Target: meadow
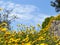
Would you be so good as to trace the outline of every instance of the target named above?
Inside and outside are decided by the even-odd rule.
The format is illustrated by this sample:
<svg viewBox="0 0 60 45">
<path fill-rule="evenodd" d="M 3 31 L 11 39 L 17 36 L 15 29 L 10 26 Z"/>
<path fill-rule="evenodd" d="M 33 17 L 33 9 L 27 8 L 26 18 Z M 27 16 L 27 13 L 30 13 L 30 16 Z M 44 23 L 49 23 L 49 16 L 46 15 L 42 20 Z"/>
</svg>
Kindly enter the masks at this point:
<svg viewBox="0 0 60 45">
<path fill-rule="evenodd" d="M 58 36 L 54 36 L 53 34 L 52 37 L 49 31 L 49 28 L 52 21 L 55 20 L 60 20 L 60 15 L 57 15 L 59 16 L 55 16 L 54 18 L 51 18 L 48 24 L 47 26 L 46 24 L 46 27 L 41 29 L 38 31 L 36 30 L 34 26 L 31 26 L 29 27 L 22 24 L 19 24 L 17 25 L 18 29 L 17 28 L 18 32 L 11 30 L 7 29 L 9 28 L 5 28 L 2 26 L 1 25 L 5 24 L 3 25 L 8 25 L 5 23 L 0 24 L 0 40 L 0 45 L 60 45 L 60 40 Z M 37 28 L 40 28 L 40 24 L 36 25 L 39 27 Z M 22 29 L 19 28 L 22 27 Z"/>
</svg>

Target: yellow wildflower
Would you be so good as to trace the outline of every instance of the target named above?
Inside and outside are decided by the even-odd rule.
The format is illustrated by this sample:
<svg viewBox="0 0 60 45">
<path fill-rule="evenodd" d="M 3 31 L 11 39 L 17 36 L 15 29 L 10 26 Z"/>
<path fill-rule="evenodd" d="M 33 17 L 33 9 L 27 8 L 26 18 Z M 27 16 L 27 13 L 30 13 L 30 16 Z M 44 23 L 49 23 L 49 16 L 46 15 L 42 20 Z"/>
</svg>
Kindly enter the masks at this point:
<svg viewBox="0 0 60 45">
<path fill-rule="evenodd" d="M 15 40 L 16 43 L 20 41 L 20 38 L 19 38 Z"/>
<path fill-rule="evenodd" d="M 39 44 L 42 45 L 47 45 L 49 44 L 43 43 Z"/>
<path fill-rule="evenodd" d="M 9 33 L 8 31 L 4 34 L 9 35 L 10 35 L 10 31 Z"/>
<path fill-rule="evenodd" d="M 7 32 L 7 28 L 2 28 L 1 31 L 5 32 L 6 30 Z"/>
<path fill-rule="evenodd" d="M 31 45 L 31 43 L 29 42 L 27 43 L 24 44 L 26 45 Z"/>
<path fill-rule="evenodd" d="M 41 36 L 40 36 L 38 40 L 45 40 L 45 38 Z"/>
<path fill-rule="evenodd" d="M 15 42 L 14 38 L 10 38 L 11 43 L 12 42 Z"/>
</svg>

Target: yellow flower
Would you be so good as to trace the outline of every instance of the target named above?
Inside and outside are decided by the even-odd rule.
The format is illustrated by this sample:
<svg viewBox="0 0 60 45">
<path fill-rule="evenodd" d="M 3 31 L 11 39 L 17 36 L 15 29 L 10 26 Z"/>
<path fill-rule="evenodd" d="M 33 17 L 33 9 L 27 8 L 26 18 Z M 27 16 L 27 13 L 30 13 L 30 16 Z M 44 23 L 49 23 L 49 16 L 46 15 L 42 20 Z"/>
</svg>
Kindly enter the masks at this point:
<svg viewBox="0 0 60 45">
<path fill-rule="evenodd" d="M 8 45 L 11 45 L 9 42 Z"/>
<path fill-rule="evenodd" d="M 14 38 L 10 38 L 11 43 L 12 42 L 15 42 Z"/>
<path fill-rule="evenodd" d="M 58 36 L 53 36 L 53 39 L 56 43 L 58 40 Z"/>
<path fill-rule="evenodd" d="M 55 44 L 58 45 L 60 44 Z"/>
<path fill-rule="evenodd" d="M 7 32 L 7 28 L 2 28 L 1 31 L 5 32 L 6 30 Z"/>
<path fill-rule="evenodd" d="M 16 43 L 20 41 L 20 38 L 19 38 L 15 40 Z"/>
<path fill-rule="evenodd" d="M 43 43 L 39 44 L 42 45 L 47 45 L 49 44 Z"/>
<path fill-rule="evenodd" d="M 28 42 L 29 40 L 28 34 L 27 36 L 26 34 L 26 38 L 21 41 L 23 41 Z"/>
<path fill-rule="evenodd" d="M 29 42 L 27 43 L 24 44 L 26 45 L 31 45 L 31 43 Z"/>
<path fill-rule="evenodd" d="M 17 43 L 14 45 L 19 45 Z"/>
<path fill-rule="evenodd" d="M 8 31 L 4 34 L 9 35 L 10 35 L 10 31 L 9 33 Z"/>
<path fill-rule="evenodd" d="M 7 43 L 10 44 L 12 42 L 10 41 Z"/>
<path fill-rule="evenodd" d="M 24 45 L 24 43 L 20 44 L 23 45 Z"/>
<path fill-rule="evenodd" d="M 14 37 L 15 35 L 16 34 L 12 34 L 11 37 Z"/>
<path fill-rule="evenodd" d="M 45 40 L 45 38 L 41 36 L 40 36 L 38 40 Z"/>
</svg>

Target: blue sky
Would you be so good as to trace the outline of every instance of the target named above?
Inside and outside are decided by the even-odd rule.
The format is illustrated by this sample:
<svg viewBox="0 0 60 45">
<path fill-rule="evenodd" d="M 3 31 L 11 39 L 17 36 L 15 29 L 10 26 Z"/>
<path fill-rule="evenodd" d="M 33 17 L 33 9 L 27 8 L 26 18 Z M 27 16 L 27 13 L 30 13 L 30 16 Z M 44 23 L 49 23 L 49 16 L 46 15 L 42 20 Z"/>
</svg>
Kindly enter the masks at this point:
<svg viewBox="0 0 60 45">
<path fill-rule="evenodd" d="M 50 6 L 50 1 L 52 0 L 2 0 L 6 2 L 11 2 L 16 4 L 29 5 L 33 5 L 38 7 L 40 11 L 40 13 L 44 13 L 47 14 L 52 15 L 56 14 L 56 13 L 53 7 Z M 53 13 L 54 13 L 55 14 L 53 14 Z"/>
<path fill-rule="evenodd" d="M 35 25 L 39 23 L 41 24 L 44 20 L 45 18 L 50 16 L 54 16 L 58 14 L 57 11 L 56 13 L 54 8 L 50 6 L 50 1 L 52 0 L 0 0 L 0 7 L 5 8 L 10 10 L 11 9 L 15 9 L 13 11 L 9 16 L 17 15 L 16 16 L 20 18 L 18 19 L 14 22 L 13 21 L 13 26 L 17 26 L 14 24 L 23 24 L 30 25 L 32 25 L 30 24 Z M 9 17 L 9 19 L 10 19 L 10 18 Z"/>
</svg>

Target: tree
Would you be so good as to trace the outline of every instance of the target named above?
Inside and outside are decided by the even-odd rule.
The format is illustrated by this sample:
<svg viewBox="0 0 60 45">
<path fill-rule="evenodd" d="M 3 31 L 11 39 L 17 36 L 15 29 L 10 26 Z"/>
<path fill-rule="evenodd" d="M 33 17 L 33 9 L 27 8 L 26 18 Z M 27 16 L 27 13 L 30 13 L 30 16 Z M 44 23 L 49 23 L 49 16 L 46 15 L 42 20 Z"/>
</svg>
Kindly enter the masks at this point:
<svg viewBox="0 0 60 45">
<path fill-rule="evenodd" d="M 14 14 L 13 17 L 9 20 L 9 14 L 11 14 L 11 13 L 13 10 L 6 10 L 6 9 L 2 10 L 3 12 L 2 13 L 0 8 L 0 24 L 2 26 L 1 24 L 6 23 L 7 24 L 7 27 L 9 30 L 11 30 L 11 28 L 10 25 L 12 21 L 17 18 Z M 3 27 L 4 27 L 4 24 Z M 3 14 L 2 14 L 3 13 Z"/>
<path fill-rule="evenodd" d="M 51 1 L 51 6 L 55 7 L 56 12 L 59 12 L 60 10 L 60 0 L 56 0 L 54 1 L 55 2 Z"/>
<path fill-rule="evenodd" d="M 53 16 L 49 17 L 47 17 L 42 24 L 42 28 L 45 28 L 47 24 L 48 26 L 48 22 L 49 23 L 51 18 L 53 18 Z"/>
</svg>

